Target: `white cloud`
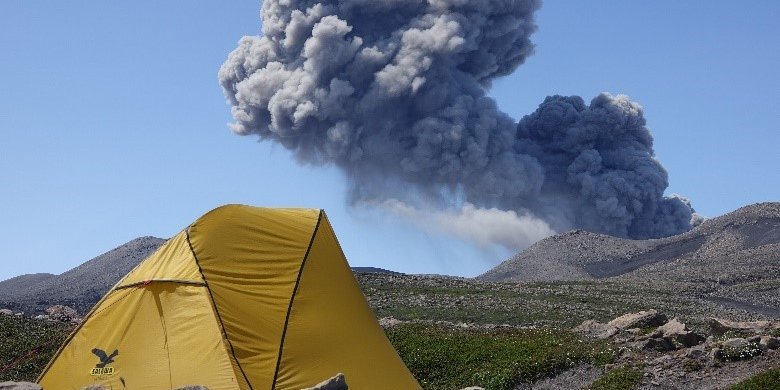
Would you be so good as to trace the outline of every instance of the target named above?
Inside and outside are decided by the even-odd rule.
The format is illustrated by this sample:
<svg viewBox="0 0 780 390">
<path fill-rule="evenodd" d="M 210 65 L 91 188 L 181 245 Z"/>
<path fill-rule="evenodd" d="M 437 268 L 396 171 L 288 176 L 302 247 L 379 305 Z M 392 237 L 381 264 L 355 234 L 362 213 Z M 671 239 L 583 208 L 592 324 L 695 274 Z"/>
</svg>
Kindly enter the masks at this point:
<svg viewBox="0 0 780 390">
<path fill-rule="evenodd" d="M 373 206 L 410 221 L 425 230 L 444 233 L 474 244 L 483 249 L 489 249 L 493 246 L 499 246 L 514 251 L 522 250 L 537 241 L 556 233 L 546 222 L 531 215 L 518 213 L 511 210 L 502 210 L 495 208 L 479 208 L 469 203 L 465 203 L 460 209 L 439 211 L 418 208 L 396 199 L 391 199 L 379 202 L 363 202 L 363 204 Z"/>
</svg>

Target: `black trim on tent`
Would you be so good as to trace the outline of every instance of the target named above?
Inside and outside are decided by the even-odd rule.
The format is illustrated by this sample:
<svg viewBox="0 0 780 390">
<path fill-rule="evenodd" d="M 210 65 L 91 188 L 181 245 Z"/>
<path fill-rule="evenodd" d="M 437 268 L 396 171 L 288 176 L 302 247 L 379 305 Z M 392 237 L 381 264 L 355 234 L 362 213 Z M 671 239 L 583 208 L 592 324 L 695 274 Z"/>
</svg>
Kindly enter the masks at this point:
<svg viewBox="0 0 780 390">
<path fill-rule="evenodd" d="M 271 390 L 275 390 L 278 377 L 286 333 L 294 301 L 299 285 L 303 270 L 319 228 L 323 215 L 323 211 L 319 209 L 318 219 L 305 254 L 302 260 L 293 290 L 290 299 L 282 332 L 274 375 Z"/>
<path fill-rule="evenodd" d="M 190 228 L 193 226 L 191 225 L 185 230 L 187 243 L 203 280 L 207 291 L 208 291 L 212 304 L 224 336 L 230 347 L 230 352 L 250 389 L 250 390 L 254 390 L 252 385 L 243 369 L 239 360 L 236 356 L 232 343 L 228 337 L 220 314 L 207 280 L 203 272 L 193 246 L 190 239 Z"/>
</svg>

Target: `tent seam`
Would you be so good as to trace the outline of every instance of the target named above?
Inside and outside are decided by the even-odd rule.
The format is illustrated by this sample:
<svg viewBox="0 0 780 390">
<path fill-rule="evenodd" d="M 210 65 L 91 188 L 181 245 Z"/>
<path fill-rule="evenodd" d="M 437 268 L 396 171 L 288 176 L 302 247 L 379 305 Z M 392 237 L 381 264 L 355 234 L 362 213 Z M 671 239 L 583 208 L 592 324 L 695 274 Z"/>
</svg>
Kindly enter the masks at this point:
<svg viewBox="0 0 780 390">
<path fill-rule="evenodd" d="M 234 359 L 241 373 L 250 389 L 250 390 L 254 390 L 252 385 L 243 369 L 239 360 L 235 354 L 235 350 L 231 341 L 229 338 L 211 290 L 207 280 L 200 265 L 199 260 L 196 254 L 190 238 L 190 228 L 193 226 L 191 225 L 185 229 L 187 243 L 203 280 L 207 291 L 208 291 L 209 295 L 214 311 L 216 314 L 224 337 L 230 348 L 230 352 Z"/>
<path fill-rule="evenodd" d="M 322 220 L 323 214 L 322 210 L 320 208 L 317 221 L 308 246 L 301 263 L 293 290 L 290 299 L 286 315 L 279 346 L 279 351 L 277 357 L 277 361 L 272 384 L 271 390 L 275 390 L 278 378 L 284 343 L 292 308 L 294 303 L 294 299 L 297 293 L 304 267 L 309 255 Z"/>
</svg>

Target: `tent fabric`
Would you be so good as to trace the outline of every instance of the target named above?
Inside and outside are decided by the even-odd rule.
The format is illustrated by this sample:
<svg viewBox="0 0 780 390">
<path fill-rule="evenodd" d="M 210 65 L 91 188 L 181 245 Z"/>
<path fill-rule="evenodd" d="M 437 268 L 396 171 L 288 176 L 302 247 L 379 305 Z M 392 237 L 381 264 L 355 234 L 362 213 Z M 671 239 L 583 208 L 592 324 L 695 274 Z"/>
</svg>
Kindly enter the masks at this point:
<svg viewBox="0 0 780 390">
<path fill-rule="evenodd" d="M 80 389 L 97 385 L 112 389 L 174 389 L 190 385 L 202 385 L 212 389 L 258 389 L 284 390 L 310 387 L 340 372 L 352 389 L 420 389 L 419 385 L 386 338 L 349 267 L 325 213 L 315 209 L 274 209 L 229 205 L 212 210 L 174 237 L 116 284 L 92 310 L 55 355 L 38 380 L 44 389 Z"/>
</svg>

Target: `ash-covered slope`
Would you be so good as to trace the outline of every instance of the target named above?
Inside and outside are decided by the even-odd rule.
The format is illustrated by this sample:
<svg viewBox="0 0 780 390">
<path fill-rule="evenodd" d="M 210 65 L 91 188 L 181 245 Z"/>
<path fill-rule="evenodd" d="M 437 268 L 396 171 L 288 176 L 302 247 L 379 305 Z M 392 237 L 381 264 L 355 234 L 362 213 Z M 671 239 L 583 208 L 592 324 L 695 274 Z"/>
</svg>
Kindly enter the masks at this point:
<svg viewBox="0 0 780 390">
<path fill-rule="evenodd" d="M 780 202 L 756 204 L 744 207 L 720 217 L 708 220 L 686 233 L 661 239 L 645 240 L 629 240 L 578 230 L 550 237 L 539 242 L 477 278 L 488 281 L 536 281 L 597 279 L 623 275 L 666 276 L 687 274 L 689 278 L 695 275 L 699 278 L 710 272 L 734 271 L 738 264 L 755 272 L 772 274 L 772 268 L 780 256 Z"/>
<path fill-rule="evenodd" d="M 35 274 L 28 274 L 17 276 L 7 280 L 0 282 L 0 301 L 1 301 L 8 297 L 15 295 L 19 291 L 27 289 L 45 282 L 46 281 L 57 276 L 49 273 L 37 273 Z"/>
<path fill-rule="evenodd" d="M 87 311 L 124 275 L 163 244 L 167 240 L 149 236 L 134 239 L 122 245 L 96 257 L 60 275 L 40 274 L 20 276 L 0 282 L 0 307 L 24 311 L 29 314 L 40 312 L 55 304 L 61 304 L 73 307 L 83 314 Z"/>
</svg>

